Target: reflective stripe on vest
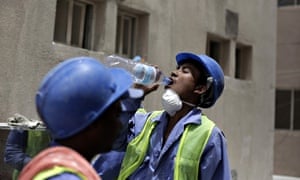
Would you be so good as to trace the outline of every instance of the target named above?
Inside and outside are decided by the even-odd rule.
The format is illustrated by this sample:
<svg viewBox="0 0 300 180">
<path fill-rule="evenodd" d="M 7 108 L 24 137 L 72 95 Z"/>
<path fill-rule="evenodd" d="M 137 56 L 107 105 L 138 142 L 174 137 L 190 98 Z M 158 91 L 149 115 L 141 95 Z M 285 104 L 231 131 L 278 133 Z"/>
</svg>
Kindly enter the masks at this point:
<svg viewBox="0 0 300 180">
<path fill-rule="evenodd" d="M 174 173 L 174 180 L 198 180 L 200 158 L 203 152 L 213 129 L 215 125 L 212 121 L 207 118 L 206 116 L 202 115 L 201 118 L 201 125 L 199 126 L 194 124 L 190 124 L 186 127 L 182 136 L 180 142 L 176 156 L 175 162 Z"/>
<path fill-rule="evenodd" d="M 140 165 L 142 163 L 146 153 L 150 139 L 150 135 L 156 124 L 151 121 L 152 119 L 153 118 L 161 114 L 164 111 L 154 111 L 147 119 L 142 131 L 141 132 L 138 136 L 133 139 L 127 146 L 126 152 L 122 164 L 120 174 L 118 178 L 118 180 L 124 180 L 136 170 Z"/>
<path fill-rule="evenodd" d="M 77 176 L 81 178 L 79 179 L 86 180 L 88 179 L 82 174 L 77 171 L 73 170 L 74 169 L 58 166 L 54 166 L 53 168 L 45 170 L 37 174 L 33 179 L 34 180 L 44 180 L 60 174 L 65 173 L 71 173 L 77 175 Z"/>
<path fill-rule="evenodd" d="M 198 174 L 199 164 L 201 156 L 209 138 L 213 128 L 215 124 L 204 115 L 201 118 L 201 125 L 189 124 L 185 129 L 180 140 L 179 146 L 177 152 L 174 166 L 174 179 L 178 180 L 191 179 L 198 179 Z M 123 160 L 121 170 L 119 175 L 118 180 L 124 180 L 130 176 L 141 164 L 143 161 L 147 151 L 152 131 L 156 125 L 156 122 L 152 122 L 153 118 L 161 114 L 164 111 L 154 111 L 147 119 L 143 129 L 139 135 L 128 144 L 125 156 Z"/>
</svg>

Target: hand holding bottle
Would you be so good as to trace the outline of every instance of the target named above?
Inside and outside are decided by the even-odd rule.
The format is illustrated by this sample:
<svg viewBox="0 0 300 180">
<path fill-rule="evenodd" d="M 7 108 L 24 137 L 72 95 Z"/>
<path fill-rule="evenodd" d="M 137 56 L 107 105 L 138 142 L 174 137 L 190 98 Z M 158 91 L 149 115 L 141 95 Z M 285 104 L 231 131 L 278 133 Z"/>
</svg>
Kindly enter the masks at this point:
<svg viewBox="0 0 300 180">
<path fill-rule="evenodd" d="M 143 90 L 144 92 L 144 97 L 154 91 L 157 90 L 160 84 L 158 83 L 154 83 L 150 85 L 146 85 L 148 86 L 141 84 L 135 83 L 134 86 L 134 88 Z"/>
</svg>

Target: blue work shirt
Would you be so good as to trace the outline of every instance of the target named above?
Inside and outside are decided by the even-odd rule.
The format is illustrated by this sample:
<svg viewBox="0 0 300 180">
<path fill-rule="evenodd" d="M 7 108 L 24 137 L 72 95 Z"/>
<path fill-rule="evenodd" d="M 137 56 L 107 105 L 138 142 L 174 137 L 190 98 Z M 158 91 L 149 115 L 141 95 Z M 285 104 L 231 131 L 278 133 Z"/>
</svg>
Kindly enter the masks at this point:
<svg viewBox="0 0 300 180">
<path fill-rule="evenodd" d="M 30 156 L 26 154 L 27 141 L 28 135 L 28 131 L 14 129 L 9 132 L 6 143 L 4 154 L 4 162 L 10 165 L 14 168 L 20 171 L 21 171 L 24 166 L 31 160 L 31 157 Z"/>
<path fill-rule="evenodd" d="M 164 180 L 173 179 L 174 169 L 174 163 L 180 139 L 186 125 L 192 123 L 201 125 L 201 109 L 194 108 L 190 112 L 180 119 L 174 127 L 165 143 L 163 144 L 164 133 L 167 126 L 168 120 L 166 112 L 152 119 L 157 123 L 157 124 L 150 138 L 150 142 L 147 153 L 143 162 L 140 166 L 129 178 L 131 180 L 141 179 L 146 180 L 151 179 L 155 180 L 160 179 Z M 231 179 L 229 163 L 227 153 L 226 140 L 221 130 L 215 126 L 208 141 L 200 160 L 199 179 L 206 180 L 229 180 Z M 121 165 L 121 158 L 113 158 L 109 156 L 116 156 L 116 154 L 107 153 L 99 157 L 97 164 L 103 163 L 109 159 L 111 165 L 109 169 L 106 169 L 105 166 L 94 166 L 98 173 L 102 176 L 104 180 L 114 179 L 118 175 Z M 150 113 L 143 114 L 141 113 L 136 113 L 130 121 L 123 123 L 128 125 L 127 131 L 123 131 L 123 133 L 127 132 L 127 134 L 122 134 L 123 137 L 127 137 L 127 142 L 129 142 L 140 133 Z M 128 144 L 123 142 L 119 147 Z M 112 167 L 116 167 L 113 174 Z M 119 150 L 125 149 L 126 147 L 119 148 Z M 127 107 L 129 111 L 133 109 Z M 117 155 L 121 156 L 121 154 Z"/>
</svg>

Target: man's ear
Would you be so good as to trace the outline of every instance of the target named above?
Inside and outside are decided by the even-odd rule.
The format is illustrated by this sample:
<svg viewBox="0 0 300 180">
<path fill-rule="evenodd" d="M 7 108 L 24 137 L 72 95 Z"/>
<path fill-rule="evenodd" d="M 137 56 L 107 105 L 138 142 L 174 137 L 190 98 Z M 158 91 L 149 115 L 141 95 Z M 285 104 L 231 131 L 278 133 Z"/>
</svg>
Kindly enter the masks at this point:
<svg viewBox="0 0 300 180">
<path fill-rule="evenodd" d="M 207 88 L 205 85 L 199 85 L 195 87 L 194 92 L 195 93 L 199 95 L 200 95 L 206 92 Z"/>
</svg>

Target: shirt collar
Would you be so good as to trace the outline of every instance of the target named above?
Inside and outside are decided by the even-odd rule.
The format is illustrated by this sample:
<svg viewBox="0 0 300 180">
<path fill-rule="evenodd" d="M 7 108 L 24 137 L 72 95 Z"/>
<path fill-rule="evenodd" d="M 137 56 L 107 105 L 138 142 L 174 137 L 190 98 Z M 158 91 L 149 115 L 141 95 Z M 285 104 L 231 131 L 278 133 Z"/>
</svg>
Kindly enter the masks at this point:
<svg viewBox="0 0 300 180">
<path fill-rule="evenodd" d="M 192 110 L 188 112 L 185 116 L 180 119 L 180 120 L 184 125 L 193 123 L 194 124 L 201 124 L 201 118 L 202 110 L 198 108 L 193 108 Z M 160 122 L 165 119 L 167 119 L 167 115 L 166 111 L 163 111 L 163 113 L 161 115 L 157 116 L 152 119 L 152 122 Z"/>
<path fill-rule="evenodd" d="M 201 116 L 202 112 L 201 109 L 197 108 L 194 108 L 182 118 L 182 120 L 184 123 L 184 125 L 189 124 L 201 124 Z"/>
</svg>

